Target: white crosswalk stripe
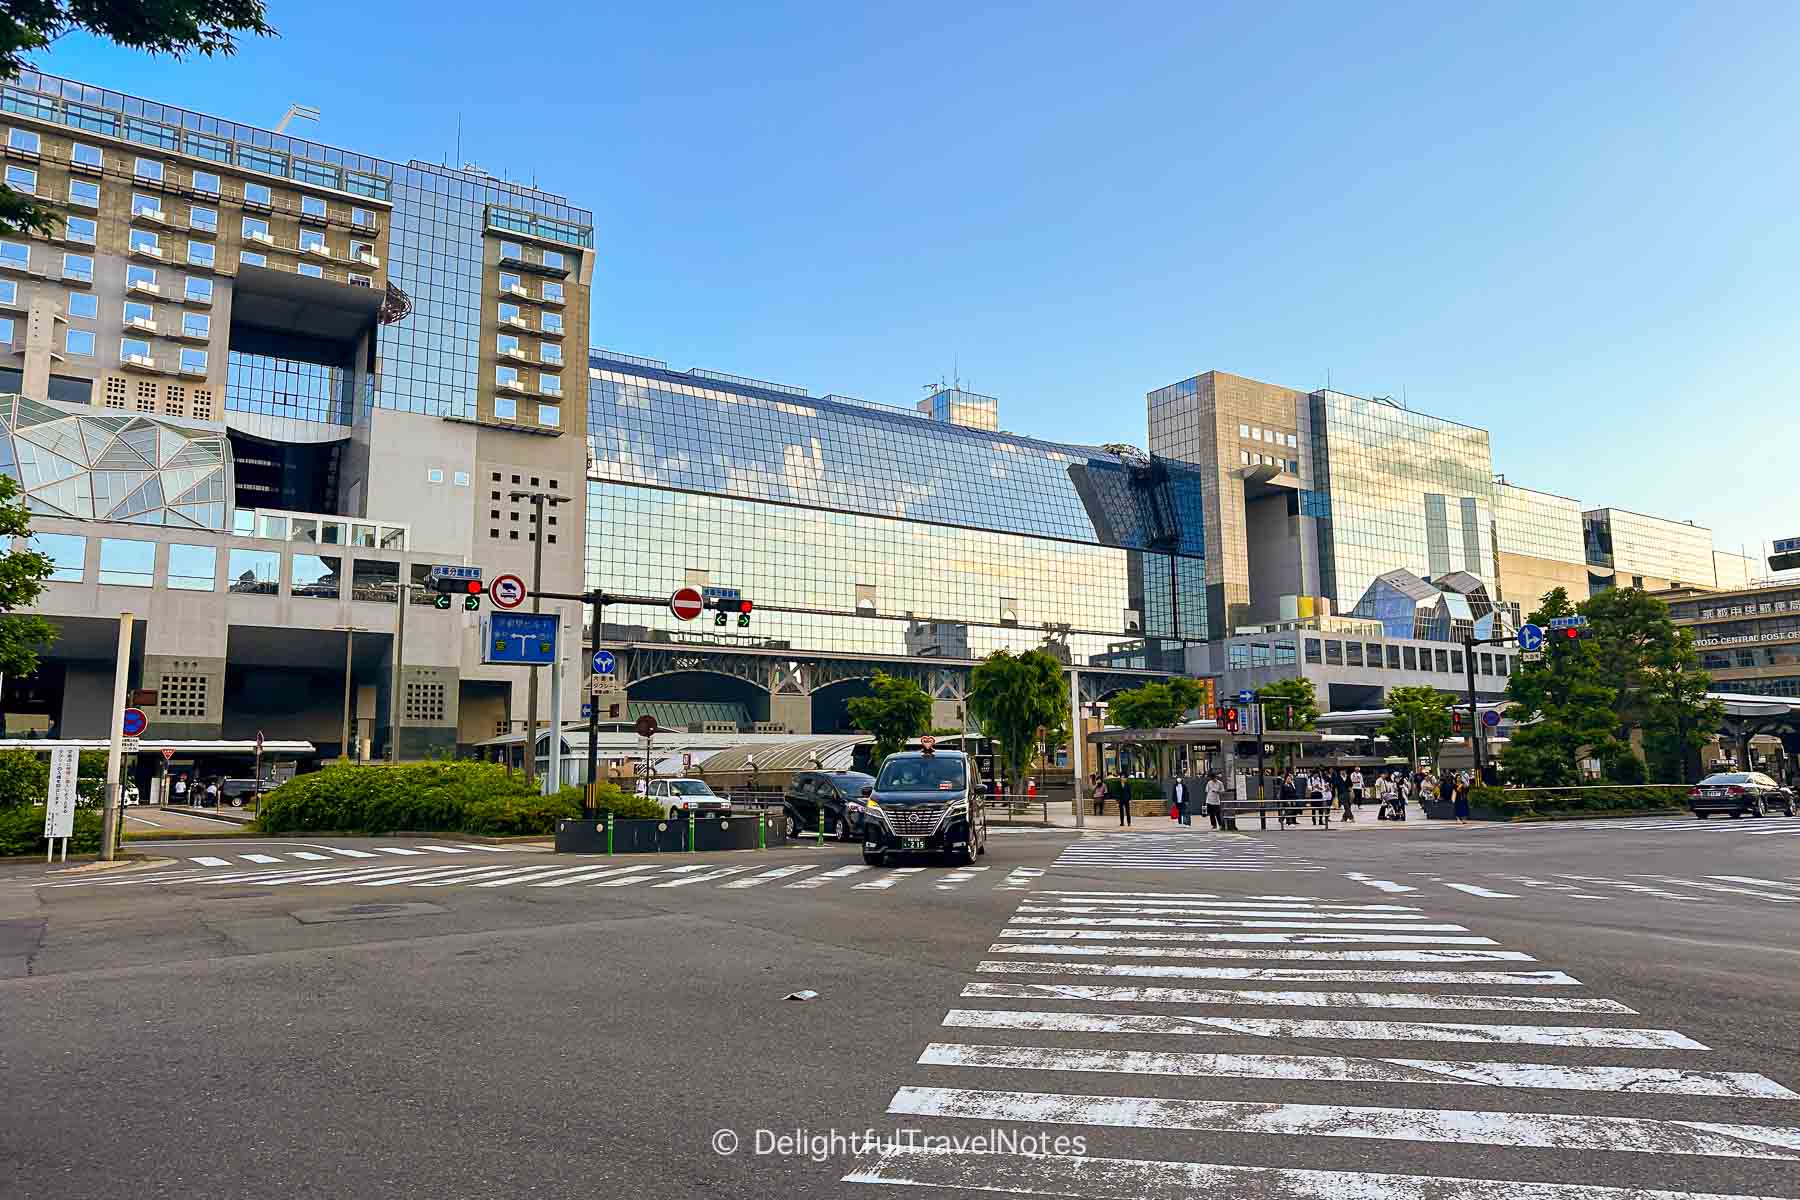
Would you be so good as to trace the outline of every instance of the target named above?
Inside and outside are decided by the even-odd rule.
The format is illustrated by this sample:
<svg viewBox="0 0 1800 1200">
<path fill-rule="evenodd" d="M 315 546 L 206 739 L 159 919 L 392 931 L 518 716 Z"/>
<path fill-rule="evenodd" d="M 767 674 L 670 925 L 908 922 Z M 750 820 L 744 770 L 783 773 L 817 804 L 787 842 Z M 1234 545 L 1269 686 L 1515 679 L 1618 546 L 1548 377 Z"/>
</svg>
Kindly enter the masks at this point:
<svg viewBox="0 0 1800 1200">
<path fill-rule="evenodd" d="M 200 856 L 188 860 L 199 865 L 209 867 L 221 867 L 231 865 L 229 860 L 213 856 Z"/>
<path fill-rule="evenodd" d="M 261 864 L 270 864 L 283 862 L 283 860 L 274 856 L 257 853 L 248 853 L 238 856 L 249 862 Z"/>
<path fill-rule="evenodd" d="M 1232 873 L 1271 871 L 1313 872 L 1321 869 L 1308 857 L 1290 852 L 1259 838 L 1189 829 L 1178 832 L 1092 834 L 1065 847 L 1053 865 L 1060 867 L 1140 870 L 1201 870 Z"/>
<path fill-rule="evenodd" d="M 650 864 L 617 866 L 587 869 L 575 874 L 566 875 L 557 879 L 531 883 L 527 885 L 536 888 L 554 889 L 604 878 L 637 873 L 654 869 Z"/>
<path fill-rule="evenodd" d="M 811 864 L 799 864 L 775 868 L 746 879 L 737 880 L 721 885 L 725 889 L 746 889 L 759 886 L 776 879 L 787 878 L 816 868 Z"/>
<path fill-rule="evenodd" d="M 878 878 L 853 885 L 853 890 L 883 890 L 891 888 L 911 877 L 922 872 L 925 868 L 897 868 Z"/>
<path fill-rule="evenodd" d="M 292 851 L 291 857 L 302 860 L 309 861 L 329 861 L 329 856 L 308 851 Z"/>
<path fill-rule="evenodd" d="M 816 876 L 783 886 L 788 889 L 809 890 L 820 888 L 832 882 L 853 876 L 869 870 L 870 866 L 853 864 L 828 871 Z"/>
<path fill-rule="evenodd" d="M 849 1167 L 843 1182 L 1094 1200 L 1181 1200 L 1197 1194 L 1380 1200 L 1745 1200 L 1720 1194 L 1659 1190 L 1665 1161 L 1731 1163 L 1735 1171 L 1800 1162 L 1800 1096 L 1787 1081 L 1705 1060 L 1709 1047 L 1678 1030 L 1622 1024 L 1636 1009 L 1588 990 L 1577 976 L 1554 968 L 1512 969 L 1535 958 L 1476 934 L 1444 938 L 1431 914 L 1405 906 L 1365 924 L 1340 902 L 1168 892 L 1082 897 L 1040 892 L 1023 901 L 961 992 L 963 1007 L 951 1008 L 888 1104 L 889 1119 L 948 1139 L 994 1128 L 1067 1129 L 1091 1142 L 1108 1130 L 1128 1131 L 1135 1158 L 1042 1149 L 939 1153 L 920 1142 L 874 1148 Z M 1430 1146 L 1443 1176 L 1331 1170 L 1335 1139 Z M 1778 878 L 1710 877 L 1668 881 L 1785 895 Z M 1493 1150 L 1541 1154 L 1531 1179 L 1492 1178 L 1511 1169 Z M 1194 1132 L 1230 1137 L 1231 1164 L 1197 1161 L 1216 1140 Z M 1252 932 L 1269 911 L 1306 932 Z M 1156 912 L 1157 916 L 1050 916 L 1034 911 Z M 1482 899 L 1518 899 L 1473 883 L 1458 891 Z M 1263 1015 L 1271 1008 L 1326 1010 L 1292 1017 Z M 1441 1057 L 1406 1054 L 1406 1042 Z"/>
</svg>

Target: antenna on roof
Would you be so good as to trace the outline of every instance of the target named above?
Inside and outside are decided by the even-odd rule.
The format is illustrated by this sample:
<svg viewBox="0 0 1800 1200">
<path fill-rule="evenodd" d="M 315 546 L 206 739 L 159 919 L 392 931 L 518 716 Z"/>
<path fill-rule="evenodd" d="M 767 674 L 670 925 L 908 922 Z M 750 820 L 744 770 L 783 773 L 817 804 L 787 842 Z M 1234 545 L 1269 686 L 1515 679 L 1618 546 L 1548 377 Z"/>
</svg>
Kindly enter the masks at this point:
<svg viewBox="0 0 1800 1200">
<path fill-rule="evenodd" d="M 286 112 L 276 126 L 274 132 L 278 134 L 284 133 L 288 125 L 293 119 L 298 118 L 318 122 L 321 117 L 321 112 L 317 107 L 298 103 L 291 103 L 288 107 Z"/>
</svg>

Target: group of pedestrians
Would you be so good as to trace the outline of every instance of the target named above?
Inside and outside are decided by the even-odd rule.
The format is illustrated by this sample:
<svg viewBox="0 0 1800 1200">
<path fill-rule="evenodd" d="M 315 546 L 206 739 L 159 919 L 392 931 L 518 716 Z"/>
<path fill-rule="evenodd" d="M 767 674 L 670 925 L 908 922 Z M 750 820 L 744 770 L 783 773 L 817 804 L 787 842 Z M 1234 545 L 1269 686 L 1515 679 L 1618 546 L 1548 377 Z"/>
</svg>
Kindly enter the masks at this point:
<svg viewBox="0 0 1800 1200">
<path fill-rule="evenodd" d="M 1366 776 L 1360 767 L 1311 770 L 1288 769 L 1280 773 L 1274 785 L 1283 804 L 1279 823 L 1296 826 L 1303 801 L 1313 801 L 1307 807 L 1314 824 L 1328 824 L 1330 809 L 1336 808 L 1344 822 L 1354 822 L 1366 799 L 1376 801 L 1378 820 L 1406 820 L 1408 806 L 1448 798 L 1458 825 L 1470 821 L 1469 794 L 1474 782 L 1471 772 L 1443 769 L 1437 776 L 1422 770 L 1372 770 Z M 1170 818 L 1185 826 L 1193 824 L 1193 808 L 1202 806 L 1212 828 L 1223 826 L 1222 804 L 1226 786 L 1216 771 L 1209 771 L 1198 789 L 1185 774 L 1175 780 Z M 1111 798 L 1117 800 L 1119 826 L 1132 824 L 1128 788 L 1122 782 L 1119 796 L 1109 797 L 1105 778 L 1096 774 L 1090 778 L 1090 788 L 1098 806 Z"/>
</svg>

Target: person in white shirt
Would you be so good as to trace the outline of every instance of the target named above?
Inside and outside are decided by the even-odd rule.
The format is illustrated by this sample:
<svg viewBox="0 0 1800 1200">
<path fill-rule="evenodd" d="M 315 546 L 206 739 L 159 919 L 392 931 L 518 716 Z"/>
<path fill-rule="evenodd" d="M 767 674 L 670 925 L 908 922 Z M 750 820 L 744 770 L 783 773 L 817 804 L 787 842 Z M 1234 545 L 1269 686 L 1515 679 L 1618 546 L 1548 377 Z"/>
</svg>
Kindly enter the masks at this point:
<svg viewBox="0 0 1800 1200">
<path fill-rule="evenodd" d="M 1205 803 L 1210 825 L 1217 830 L 1221 824 L 1222 804 L 1224 785 L 1216 772 L 1209 772 L 1205 783 Z"/>
<path fill-rule="evenodd" d="M 1363 799 L 1365 783 L 1365 779 L 1359 767 L 1353 770 L 1350 779 L 1350 785 L 1353 802 L 1356 808 L 1360 809 Z"/>
</svg>

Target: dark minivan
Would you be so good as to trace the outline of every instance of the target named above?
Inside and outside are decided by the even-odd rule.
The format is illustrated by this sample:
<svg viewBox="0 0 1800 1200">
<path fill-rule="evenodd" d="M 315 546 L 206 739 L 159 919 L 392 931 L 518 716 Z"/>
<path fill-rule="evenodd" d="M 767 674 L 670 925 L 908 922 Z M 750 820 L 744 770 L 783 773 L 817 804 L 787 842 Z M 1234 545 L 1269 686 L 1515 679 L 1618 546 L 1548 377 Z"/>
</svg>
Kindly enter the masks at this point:
<svg viewBox="0 0 1800 1200">
<path fill-rule="evenodd" d="M 793 838 L 815 833 L 820 828 L 820 812 L 824 814 L 824 829 L 828 835 L 844 841 L 860 838 L 863 824 L 863 790 L 873 785 L 875 777 L 861 772 L 808 771 L 799 773 L 784 794 L 783 801 L 788 837 Z"/>
<path fill-rule="evenodd" d="M 927 740 L 919 751 L 906 751 L 887 756 L 863 802 L 863 858 L 871 865 L 882 865 L 901 853 L 928 853 L 941 855 L 954 864 L 968 864 L 985 851 L 986 825 L 982 801 L 985 788 L 974 775 L 963 751 L 936 751 Z"/>
</svg>

